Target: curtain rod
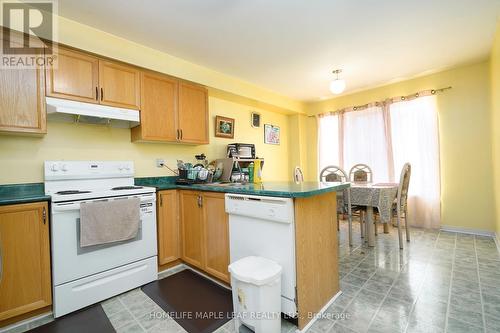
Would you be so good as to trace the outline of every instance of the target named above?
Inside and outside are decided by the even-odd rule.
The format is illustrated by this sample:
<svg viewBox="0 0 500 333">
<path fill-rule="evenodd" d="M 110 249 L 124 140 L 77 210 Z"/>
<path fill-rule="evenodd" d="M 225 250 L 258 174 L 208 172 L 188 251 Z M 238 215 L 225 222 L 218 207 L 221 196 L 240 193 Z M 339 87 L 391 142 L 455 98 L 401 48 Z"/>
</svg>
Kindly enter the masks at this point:
<svg viewBox="0 0 500 333">
<path fill-rule="evenodd" d="M 393 98 L 386 98 L 385 100 L 381 101 L 372 102 L 361 105 L 357 105 L 343 108 L 333 111 L 325 112 L 313 115 L 309 115 L 308 117 L 314 117 L 344 112 L 357 111 L 363 110 L 369 107 L 374 106 L 386 105 L 392 103 L 410 100 L 420 97 L 435 95 L 435 94 L 443 92 L 453 88 L 450 86 L 444 88 L 424 90 L 419 92 L 408 95 L 392 97 Z"/>
</svg>

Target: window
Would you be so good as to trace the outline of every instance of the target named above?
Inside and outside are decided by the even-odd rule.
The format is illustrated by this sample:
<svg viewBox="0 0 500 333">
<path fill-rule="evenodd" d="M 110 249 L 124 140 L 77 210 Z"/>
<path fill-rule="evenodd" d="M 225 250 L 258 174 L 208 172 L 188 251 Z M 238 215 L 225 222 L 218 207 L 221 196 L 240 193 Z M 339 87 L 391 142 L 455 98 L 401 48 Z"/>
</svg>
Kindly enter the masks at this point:
<svg viewBox="0 0 500 333">
<path fill-rule="evenodd" d="M 412 166 L 412 172 L 409 191 L 409 223 L 413 225 L 435 228 L 440 226 L 440 177 L 438 119 L 436 97 L 432 95 L 418 98 L 408 101 L 395 102 L 383 107 L 373 106 L 364 110 L 340 113 L 319 118 L 318 127 L 318 147 L 320 172 L 326 165 L 336 165 L 342 167 L 347 173 L 354 164 L 361 163 L 369 165 L 372 169 L 375 182 L 399 181 L 400 171 L 404 163 L 410 162 Z"/>
</svg>

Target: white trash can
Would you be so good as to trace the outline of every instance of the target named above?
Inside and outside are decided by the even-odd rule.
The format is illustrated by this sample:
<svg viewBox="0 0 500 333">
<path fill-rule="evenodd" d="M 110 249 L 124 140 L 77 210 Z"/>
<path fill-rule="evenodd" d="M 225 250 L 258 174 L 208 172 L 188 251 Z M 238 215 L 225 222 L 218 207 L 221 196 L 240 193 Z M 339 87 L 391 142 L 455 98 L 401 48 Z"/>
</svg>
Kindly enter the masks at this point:
<svg viewBox="0 0 500 333">
<path fill-rule="evenodd" d="M 239 332 L 239 328 L 242 323 L 257 333 L 279 333 L 281 330 L 281 276 L 282 268 L 278 263 L 262 257 L 250 256 L 241 259 L 229 265 L 229 271 L 231 275 L 232 293 L 236 332 Z"/>
</svg>

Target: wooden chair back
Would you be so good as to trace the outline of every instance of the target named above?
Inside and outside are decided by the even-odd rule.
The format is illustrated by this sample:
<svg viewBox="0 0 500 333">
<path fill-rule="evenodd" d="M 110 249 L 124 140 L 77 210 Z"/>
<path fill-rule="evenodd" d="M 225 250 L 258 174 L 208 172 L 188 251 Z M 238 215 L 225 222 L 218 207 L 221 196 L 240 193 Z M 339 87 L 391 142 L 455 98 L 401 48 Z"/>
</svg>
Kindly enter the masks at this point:
<svg viewBox="0 0 500 333">
<path fill-rule="evenodd" d="M 344 170 L 337 166 L 332 165 L 326 167 L 320 172 L 320 176 L 319 178 L 320 182 L 347 182 L 348 180 L 346 172 Z"/>
<path fill-rule="evenodd" d="M 300 167 L 298 166 L 297 165 L 294 169 L 294 182 L 296 183 L 300 183 L 304 182 L 304 176 L 302 171 Z"/>
<path fill-rule="evenodd" d="M 403 167 L 401 172 L 398 190 L 397 195 L 397 202 L 402 212 L 406 211 L 407 202 L 408 196 L 409 185 L 411 173 L 411 164 L 409 163 L 405 163 Z"/>
<path fill-rule="evenodd" d="M 372 182 L 373 180 L 373 174 L 371 169 L 368 165 L 364 164 L 355 164 L 350 170 L 349 175 L 349 179 L 354 182 Z"/>
</svg>

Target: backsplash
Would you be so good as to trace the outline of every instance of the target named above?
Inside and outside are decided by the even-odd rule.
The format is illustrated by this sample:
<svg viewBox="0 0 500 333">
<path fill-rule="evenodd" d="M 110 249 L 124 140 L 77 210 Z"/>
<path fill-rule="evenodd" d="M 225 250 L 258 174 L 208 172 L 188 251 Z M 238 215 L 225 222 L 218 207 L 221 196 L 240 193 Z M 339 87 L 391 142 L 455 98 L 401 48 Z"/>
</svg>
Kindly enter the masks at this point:
<svg viewBox="0 0 500 333">
<path fill-rule="evenodd" d="M 115 128 L 99 125 L 59 123 L 49 121 L 47 133 L 44 137 L 0 136 L 0 184 L 10 184 L 43 182 L 43 161 L 49 160 L 134 160 L 135 177 L 174 176 L 167 168 L 157 168 L 155 164 L 156 158 L 163 158 L 168 166 L 175 169 L 177 159 L 194 162 L 194 155 L 205 153 L 209 160 L 225 157 L 227 144 L 235 142 L 255 143 L 258 156 L 266 160 L 262 179 L 270 181 L 288 180 L 290 173 L 288 165 L 288 116 L 270 111 L 255 108 L 221 99 L 209 97 L 210 119 L 210 144 L 198 146 L 169 143 L 131 143 L 130 129 Z M 281 127 L 281 145 L 264 144 L 263 127 L 253 128 L 250 123 L 250 117 L 252 110 L 262 114 L 262 124 L 269 123 Z M 218 138 L 214 136 L 214 119 L 217 114 L 235 119 L 235 139 Z"/>
</svg>

